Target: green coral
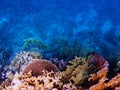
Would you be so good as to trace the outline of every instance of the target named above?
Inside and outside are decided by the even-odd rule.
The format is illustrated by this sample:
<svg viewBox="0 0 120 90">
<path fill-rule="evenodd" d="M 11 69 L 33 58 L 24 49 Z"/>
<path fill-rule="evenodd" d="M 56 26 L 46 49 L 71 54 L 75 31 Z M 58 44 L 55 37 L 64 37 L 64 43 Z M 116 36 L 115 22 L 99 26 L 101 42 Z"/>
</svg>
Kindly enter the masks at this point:
<svg viewBox="0 0 120 90">
<path fill-rule="evenodd" d="M 27 38 L 29 39 L 25 39 L 24 42 L 23 46 L 24 50 L 37 51 L 41 50 L 39 49 L 44 49 L 46 46 L 42 43 L 43 42 L 35 38 Z"/>
</svg>

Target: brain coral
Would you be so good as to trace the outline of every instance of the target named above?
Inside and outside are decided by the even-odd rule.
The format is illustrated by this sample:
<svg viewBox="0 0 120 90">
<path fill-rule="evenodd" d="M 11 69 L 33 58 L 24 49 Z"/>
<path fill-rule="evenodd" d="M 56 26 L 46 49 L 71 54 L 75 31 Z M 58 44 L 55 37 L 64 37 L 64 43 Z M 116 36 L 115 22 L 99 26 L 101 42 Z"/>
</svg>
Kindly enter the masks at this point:
<svg viewBox="0 0 120 90">
<path fill-rule="evenodd" d="M 43 70 L 47 70 L 48 72 L 52 71 L 56 72 L 59 71 L 57 67 L 49 61 L 42 59 L 37 59 L 35 60 L 34 60 L 25 67 L 22 72 L 23 74 L 26 73 L 30 72 L 32 69 L 32 74 L 33 76 L 37 76 L 43 74 Z"/>
</svg>

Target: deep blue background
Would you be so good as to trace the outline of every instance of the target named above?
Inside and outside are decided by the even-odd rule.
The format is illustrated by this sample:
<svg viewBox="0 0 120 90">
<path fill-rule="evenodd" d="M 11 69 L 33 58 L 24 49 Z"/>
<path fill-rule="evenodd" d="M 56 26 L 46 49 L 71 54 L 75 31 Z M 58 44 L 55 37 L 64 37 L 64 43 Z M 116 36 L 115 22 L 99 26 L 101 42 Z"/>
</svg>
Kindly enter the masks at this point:
<svg viewBox="0 0 120 90">
<path fill-rule="evenodd" d="M 3 61 L 10 60 L 14 55 L 14 54 L 24 50 L 27 51 L 34 51 L 39 52 L 46 58 L 56 57 L 62 59 L 68 60 L 75 57 L 76 56 L 85 56 L 87 53 L 92 52 L 97 52 L 104 56 L 106 58 L 110 60 L 116 60 L 116 58 L 120 56 L 120 5 L 119 7 L 120 0 L 0 0 L 0 56 L 1 64 Z M 28 41 L 30 42 L 27 42 L 28 47 L 26 48 L 23 46 L 26 44 L 26 40 L 30 40 L 29 39 L 35 40 L 34 42 Z"/>
</svg>

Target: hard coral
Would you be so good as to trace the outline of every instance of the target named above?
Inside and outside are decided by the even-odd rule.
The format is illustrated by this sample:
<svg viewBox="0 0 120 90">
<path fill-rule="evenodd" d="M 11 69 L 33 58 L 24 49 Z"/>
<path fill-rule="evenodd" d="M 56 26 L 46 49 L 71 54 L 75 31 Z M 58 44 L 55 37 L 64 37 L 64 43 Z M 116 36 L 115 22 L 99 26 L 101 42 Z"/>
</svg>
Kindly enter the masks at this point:
<svg viewBox="0 0 120 90">
<path fill-rule="evenodd" d="M 32 71 L 32 75 L 35 76 L 41 75 L 43 72 L 41 71 L 46 70 L 49 72 L 51 71 L 58 72 L 59 71 L 57 67 L 49 61 L 47 60 L 41 59 L 37 59 L 35 60 L 34 60 L 25 67 L 22 72 L 24 74 L 25 73 L 29 73 L 27 72 Z"/>
<path fill-rule="evenodd" d="M 115 90 L 117 88 L 115 87 L 120 87 L 120 74 L 119 74 L 116 76 L 108 82 L 106 83 L 104 79 L 104 82 L 100 82 L 92 86 L 91 86 L 89 90 Z"/>
<path fill-rule="evenodd" d="M 60 71 L 64 70 L 67 64 L 67 62 L 62 59 L 63 60 L 58 60 L 58 58 L 52 58 L 49 60 L 59 68 L 59 70 L 62 70 Z"/>
<path fill-rule="evenodd" d="M 108 80 L 107 77 L 108 68 L 104 67 L 106 68 L 103 68 L 96 73 L 97 74 L 92 74 L 90 79 L 89 80 L 91 79 L 92 81 L 96 83 L 96 84 L 90 87 L 89 90 L 113 90 L 117 89 L 116 90 L 120 87 L 120 74 L 119 74 L 113 78 L 112 79 L 106 82 L 106 80 Z M 117 88 L 115 87 L 119 87 Z"/>
<path fill-rule="evenodd" d="M 2 89 L 3 90 L 61 90 L 61 89 L 63 85 L 64 84 L 60 81 L 61 77 L 61 75 L 58 71 L 57 73 L 53 72 L 43 71 L 43 74 L 36 77 L 37 76 L 32 76 L 31 72 L 30 72 L 25 75 L 24 74 L 19 76 L 18 77 L 13 79 L 10 85 L 5 87 L 1 87 Z"/>
<path fill-rule="evenodd" d="M 70 81 L 69 80 L 73 81 L 75 85 L 79 84 L 84 83 L 84 82 L 88 77 L 88 65 L 84 58 L 78 57 L 76 57 L 76 58 L 68 62 L 72 65 L 68 65 L 67 68 L 63 73 L 63 80 L 68 81 L 66 80 Z"/>
<path fill-rule="evenodd" d="M 94 82 L 105 82 L 106 78 L 107 80 L 106 76 L 108 72 L 108 68 L 103 68 L 100 70 L 95 74 L 96 73 L 91 74 L 91 77 L 88 79 L 91 80 Z"/>
<path fill-rule="evenodd" d="M 105 67 L 108 67 L 109 65 L 108 61 L 105 60 L 102 56 L 97 53 L 93 52 L 94 53 L 89 53 L 87 57 L 88 57 L 87 61 L 89 62 L 87 63 L 94 65 L 96 68 L 97 69 L 99 70 Z"/>
<path fill-rule="evenodd" d="M 25 66 L 29 63 L 35 59 L 39 59 L 43 57 L 38 53 L 34 52 L 28 52 L 24 51 L 22 52 L 21 52 L 17 54 L 16 54 L 15 58 L 14 58 L 9 66 L 9 69 L 14 72 L 21 72 L 24 66 Z"/>
</svg>

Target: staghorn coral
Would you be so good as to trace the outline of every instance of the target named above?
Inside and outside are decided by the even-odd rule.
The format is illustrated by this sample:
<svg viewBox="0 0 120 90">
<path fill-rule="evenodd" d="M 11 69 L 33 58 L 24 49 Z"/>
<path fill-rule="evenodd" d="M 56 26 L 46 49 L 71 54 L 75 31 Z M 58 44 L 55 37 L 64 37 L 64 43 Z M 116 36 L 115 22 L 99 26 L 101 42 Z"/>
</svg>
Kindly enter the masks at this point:
<svg viewBox="0 0 120 90">
<path fill-rule="evenodd" d="M 49 73 L 51 71 L 58 72 L 59 70 L 56 66 L 49 61 L 44 59 L 35 59 L 37 60 L 33 60 L 32 62 L 25 66 L 22 72 L 23 74 L 26 73 L 28 73 L 31 69 L 32 71 L 32 75 L 35 76 L 41 75 L 43 70 L 47 70 Z"/>
<path fill-rule="evenodd" d="M 16 55 L 9 66 L 9 69 L 14 72 L 18 72 L 22 71 L 23 67 L 27 65 L 29 63 L 35 59 L 39 59 L 43 57 L 38 53 L 34 52 L 30 52 L 22 51 L 24 52 L 19 52 L 21 53 L 17 54 Z"/>
</svg>

